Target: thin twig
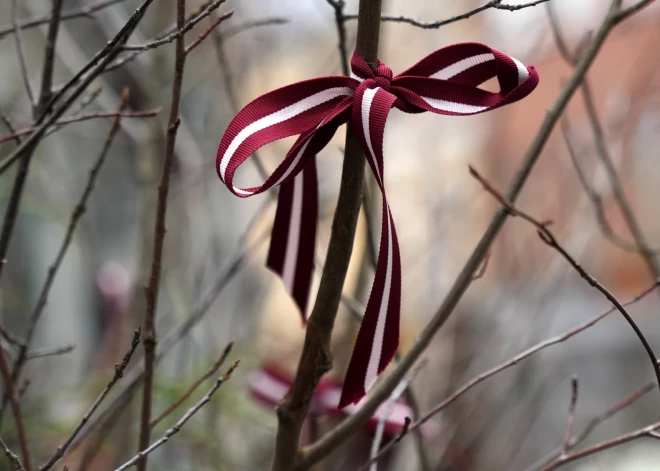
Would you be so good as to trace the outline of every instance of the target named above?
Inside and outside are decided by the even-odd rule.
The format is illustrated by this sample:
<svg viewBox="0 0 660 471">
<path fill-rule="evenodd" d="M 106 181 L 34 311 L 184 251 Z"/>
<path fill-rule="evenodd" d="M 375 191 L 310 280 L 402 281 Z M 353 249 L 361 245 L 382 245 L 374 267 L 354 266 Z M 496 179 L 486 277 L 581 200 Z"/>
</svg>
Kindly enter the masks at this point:
<svg viewBox="0 0 660 471">
<path fill-rule="evenodd" d="M 385 427 L 385 423 L 391 414 L 398 400 L 401 396 L 408 388 L 413 379 L 419 372 L 423 366 L 422 363 L 415 368 L 408 372 L 402 381 L 392 392 L 390 396 L 383 406 L 383 413 L 379 418 L 373 440 L 370 455 L 372 459 L 377 456 L 381 445 Z M 362 468 L 364 469 L 369 466 L 370 471 L 377 471 L 377 464 L 375 460 Z"/>
<path fill-rule="evenodd" d="M 0 436 L 0 447 L 11 462 L 13 470 L 16 471 L 26 471 L 19 459 L 18 456 L 13 453 L 4 442 Z"/>
<path fill-rule="evenodd" d="M 644 258 L 654 279 L 660 278 L 660 265 L 648 243 L 624 190 L 606 145 L 604 133 L 597 112 L 588 79 L 585 75 L 581 88 L 587 114 L 592 130 L 597 154 L 603 166 L 611 186 L 614 196 L 620 207 L 626 223 L 635 240 L 636 245 Z M 556 44 L 563 59 L 574 68 L 579 58 L 579 52 L 571 53 L 568 47 L 560 25 L 559 20 L 551 2 L 546 5 Z M 605 217 L 597 213 L 600 221 Z M 620 19 L 626 16 L 619 15 Z"/>
<path fill-rule="evenodd" d="M 202 383 L 215 374 L 222 365 L 233 347 L 234 343 L 230 342 L 213 365 L 199 378 L 192 383 L 188 389 L 156 418 L 150 422 L 150 427 L 153 428 L 160 422 L 180 406 L 185 400 L 189 398 L 192 394 Z"/>
<path fill-rule="evenodd" d="M 191 408 L 187 412 L 173 427 L 166 431 L 164 435 L 149 446 L 145 448 L 123 465 L 115 469 L 115 471 L 123 471 L 137 464 L 139 460 L 143 460 L 146 456 L 165 443 L 174 435 L 179 432 L 185 423 L 207 403 L 210 401 L 213 395 L 231 376 L 233 372 L 240 362 L 237 360 L 224 374 L 220 376 L 216 382 L 206 395 L 196 404 Z"/>
<path fill-rule="evenodd" d="M 42 314 L 47 304 L 49 295 L 56 276 L 67 252 L 78 224 L 86 210 L 87 203 L 94 189 L 97 177 L 104 163 L 115 137 L 120 129 L 123 108 L 127 105 L 129 96 L 127 88 L 122 95 L 122 100 L 109 131 L 101 151 L 91 170 L 85 187 L 80 198 L 72 211 L 68 225 L 56 256 L 48 270 L 47 275 L 34 308 L 29 318 L 27 334 L 19 352 L 12 374 L 12 381 L 16 382 L 20 376 L 24 364 L 28 357 L 28 350 Z"/>
<path fill-rule="evenodd" d="M 93 18 L 94 13 L 101 10 L 126 0 L 103 0 L 96 3 L 85 6 L 62 11 L 60 18 L 62 20 L 67 20 L 77 18 Z M 17 26 L 23 30 L 29 29 L 51 22 L 51 14 L 43 16 L 25 19 L 26 20 L 19 21 Z M 13 25 L 0 26 L 0 39 L 16 30 Z"/>
<path fill-rule="evenodd" d="M 14 34 L 16 53 L 19 65 L 19 68 L 23 82 L 23 84 L 31 106 L 35 105 L 35 99 L 30 82 L 29 72 L 28 72 L 25 54 L 25 49 L 23 41 L 22 30 L 18 22 L 18 0 L 12 0 L 11 15 L 12 26 Z"/>
<path fill-rule="evenodd" d="M 46 471 L 50 469 L 62 458 L 73 441 L 105 398 L 117 381 L 122 378 L 125 370 L 140 341 L 140 327 L 134 332 L 130 347 L 119 364 L 115 365 L 115 372 L 112 378 L 73 431 L 63 444 L 58 447 L 54 455 L 43 465 L 39 467 L 39 471 Z"/>
<path fill-rule="evenodd" d="M 644 437 L 648 437 L 657 438 L 656 433 L 660 426 L 660 421 L 637 430 L 597 444 L 574 453 L 560 457 L 556 460 L 543 468 L 539 471 L 551 471 L 563 466 L 568 463 L 576 461 L 583 458 L 626 443 Z"/>
<path fill-rule="evenodd" d="M 655 389 L 655 382 L 649 382 L 629 395 L 625 398 L 619 401 L 600 414 L 592 418 L 584 429 L 576 436 L 570 438 L 568 445 L 569 450 L 585 440 L 596 428 L 600 424 L 622 410 L 628 407 L 651 391 Z M 532 465 L 524 470 L 526 471 L 535 471 L 562 456 L 562 448 L 560 447 L 555 450 Z"/>
<path fill-rule="evenodd" d="M 342 70 L 342 74 L 345 76 L 350 76 L 350 71 L 348 59 L 348 52 L 346 36 L 345 19 L 344 10 L 345 4 L 345 0 L 326 0 L 329 5 L 334 9 L 336 26 L 338 38 L 338 49 L 340 57 L 340 62 Z"/>
<path fill-rule="evenodd" d="M 381 15 L 381 21 L 401 23 L 405 23 L 423 29 L 437 29 L 446 25 L 467 19 L 477 14 L 490 9 L 514 11 L 536 6 L 551 0 L 536 0 L 529 3 L 519 4 L 501 4 L 502 0 L 492 0 L 481 6 L 460 15 L 444 20 L 433 22 L 424 22 L 411 17 L 401 16 Z M 357 15 L 345 15 L 344 20 L 353 20 L 357 19 Z"/>
<path fill-rule="evenodd" d="M 15 133 L 15 128 L 12 122 L 9 118 L 9 117 L 4 114 L 0 108 L 0 119 L 3 123 L 11 135 Z M 21 141 L 20 137 L 16 136 L 14 138 L 16 145 L 20 146 L 21 142 Z"/>
<path fill-rule="evenodd" d="M 162 45 L 173 42 L 181 38 L 202 20 L 208 16 L 227 0 L 214 0 L 202 11 L 186 23 L 185 16 L 182 22 L 177 22 L 176 30 L 170 33 L 165 36 L 143 44 L 137 45 L 132 45 L 128 44 L 122 47 L 122 51 L 144 51 L 156 48 Z M 227 17 L 232 15 L 234 11 L 230 11 Z"/>
<path fill-rule="evenodd" d="M 15 391 L 10 369 L 5 356 L 4 350 L 0 347 L 0 374 L 2 375 L 5 386 L 5 393 L 11 406 L 14 419 L 24 465 L 26 471 L 31 471 L 30 459 L 25 430 L 19 401 Z"/>
<path fill-rule="evenodd" d="M 147 118 L 156 116 L 161 110 L 160 108 L 143 111 L 131 111 L 97 112 L 78 114 L 60 119 L 52 125 L 54 127 L 45 134 L 49 134 L 53 131 L 57 130 L 63 126 L 74 123 L 97 119 L 115 118 L 119 117 L 124 118 Z M 11 140 L 21 136 L 27 135 L 39 128 L 34 127 L 30 127 L 17 130 L 11 134 L 0 137 L 0 144 Z"/>
<path fill-rule="evenodd" d="M 562 447 L 561 455 L 566 455 L 569 449 L 570 441 L 572 434 L 572 430 L 575 414 L 578 397 L 579 388 L 578 379 L 577 375 L 573 375 L 571 382 L 571 393 L 566 430 L 565 437 Z"/>
<path fill-rule="evenodd" d="M 52 3 L 51 15 L 46 40 L 40 93 L 37 102 L 34 104 L 39 107 L 44 107 L 49 102 L 52 90 L 53 69 L 54 67 L 56 42 L 59 30 L 63 0 L 53 0 Z M 41 114 L 42 109 L 36 109 L 34 114 L 37 115 Z M 15 31 L 18 33 L 18 29 Z"/>
<path fill-rule="evenodd" d="M 564 259 L 568 261 L 572 268 L 591 286 L 603 294 L 617 309 L 624 317 L 636 334 L 646 351 L 653 366 L 658 382 L 658 387 L 660 390 L 660 361 L 655 354 L 648 341 L 632 317 L 625 308 L 611 292 L 587 272 L 583 266 L 574 260 L 570 254 L 557 241 L 553 234 L 548 228 L 549 223 L 539 221 L 531 216 L 515 207 L 470 165 L 470 174 L 481 183 L 485 190 L 495 198 L 502 206 L 513 215 L 520 217 L 534 226 L 537 230 L 538 234 L 542 241 L 560 253 Z"/>
<path fill-rule="evenodd" d="M 26 361 L 38 358 L 43 358 L 43 357 L 63 355 L 67 354 L 73 351 L 77 347 L 71 343 L 70 345 L 65 345 L 60 347 L 44 349 L 33 350 L 28 352 L 26 356 Z"/>
<path fill-rule="evenodd" d="M 119 53 L 122 46 L 135 29 L 154 0 L 143 0 L 141 4 L 133 13 L 121 30 L 81 69 L 62 87 L 52 96 L 47 106 L 43 107 L 42 113 L 36 120 L 37 129 L 12 152 L 0 165 L 0 174 L 4 173 L 11 165 L 25 155 L 30 154 L 45 134 L 50 126 L 56 122 L 72 105 L 98 75 L 104 71 L 108 65 Z M 59 106 L 54 106 L 67 95 Z M 74 89 L 69 93 L 69 89 Z"/>
<path fill-rule="evenodd" d="M 19 347 L 23 345 L 24 341 L 16 336 L 16 335 L 7 330 L 4 326 L 0 325 L 0 335 L 9 343 Z"/>
<path fill-rule="evenodd" d="M 262 18 L 262 19 L 246 21 L 242 23 L 234 23 L 231 27 L 227 27 L 223 34 L 223 38 L 226 40 L 232 37 L 256 27 L 280 25 L 288 24 L 289 20 L 285 18 L 277 17 L 272 17 L 268 18 Z"/>
<path fill-rule="evenodd" d="M 213 20 L 207 29 L 202 33 L 198 37 L 198 38 L 185 48 L 185 54 L 187 55 L 203 41 L 218 25 L 224 21 L 232 16 L 234 12 L 233 10 L 220 16 Z"/>
<path fill-rule="evenodd" d="M 641 0 L 636 3 L 625 9 L 621 10 L 617 19 L 619 21 L 623 21 L 645 8 L 656 0 Z"/>
<path fill-rule="evenodd" d="M 306 469 L 327 455 L 340 444 L 351 436 L 368 420 L 426 349 L 435 335 L 450 316 L 472 281 L 472 277 L 479 267 L 508 216 L 508 212 L 501 207 L 495 214 L 477 246 L 472 253 L 436 313 L 398 365 L 370 392 L 370 396 L 357 413 L 350 416 L 315 443 L 302 449 L 295 470 Z M 507 192 L 507 199 L 512 202 L 517 198 L 560 116 L 584 77 L 610 32 L 619 22 L 620 5 L 617 0 L 613 0 L 609 11 L 570 78 L 546 113 L 545 118 L 528 150 L 511 183 Z"/>
<path fill-rule="evenodd" d="M 152 398 L 154 363 L 157 343 L 155 325 L 156 314 L 162 264 L 162 257 L 165 239 L 167 206 L 171 172 L 174 161 L 175 142 L 180 121 L 179 111 L 186 56 L 185 49 L 184 29 L 186 18 L 186 0 L 177 0 L 176 9 L 177 30 L 182 31 L 176 35 L 174 73 L 170 113 L 167 130 L 166 145 L 160 184 L 158 190 L 152 261 L 149 283 L 145 290 L 146 300 L 146 308 L 143 339 L 145 372 L 144 380 L 138 451 L 146 449 L 150 443 Z M 138 471 L 145 471 L 147 466 L 147 454 L 138 457 Z M 225 0 L 217 0 L 218 5 Z"/>
<path fill-rule="evenodd" d="M 568 150 L 568 152 L 581 184 L 586 193 L 589 200 L 593 206 L 597 222 L 603 235 L 615 245 L 625 250 L 635 252 L 641 251 L 637 245 L 626 240 L 615 233 L 610 226 L 605 215 L 601 197 L 589 183 L 583 164 L 576 148 L 567 118 L 564 116 L 561 122 L 562 133 Z"/>
<path fill-rule="evenodd" d="M 187 336 L 191 329 L 198 324 L 209 311 L 219 296 L 244 266 L 249 255 L 266 239 L 270 232 L 267 228 L 250 245 L 249 238 L 253 229 L 260 220 L 265 211 L 273 201 L 267 198 L 248 223 L 242 234 L 239 236 L 237 245 L 232 252 L 232 257 L 219 272 L 211 287 L 198 299 L 194 308 L 188 317 L 166 335 L 158 345 L 155 363 L 160 362 L 165 356 L 180 341 Z M 95 418 L 72 445 L 73 449 L 101 423 L 105 423 L 108 416 L 118 409 L 125 407 L 133 393 L 144 378 L 144 363 L 140 363 L 129 372 L 126 379 L 122 383 L 122 388 L 111 402 L 97 414 Z"/>
<path fill-rule="evenodd" d="M 415 431 L 431 418 L 445 409 L 466 393 L 479 384 L 509 368 L 516 366 L 522 361 L 543 350 L 549 347 L 562 343 L 596 324 L 613 312 L 616 311 L 616 307 L 611 307 L 583 323 L 568 331 L 543 341 L 523 351 L 506 361 L 476 376 L 460 387 L 444 400 L 435 406 L 428 412 L 409 427 L 409 431 Z M 639 301 L 660 286 L 660 279 L 643 291 L 634 298 L 626 302 L 625 305 L 629 306 Z M 389 442 L 381 451 L 377 459 L 384 455 L 395 442 Z"/>
</svg>

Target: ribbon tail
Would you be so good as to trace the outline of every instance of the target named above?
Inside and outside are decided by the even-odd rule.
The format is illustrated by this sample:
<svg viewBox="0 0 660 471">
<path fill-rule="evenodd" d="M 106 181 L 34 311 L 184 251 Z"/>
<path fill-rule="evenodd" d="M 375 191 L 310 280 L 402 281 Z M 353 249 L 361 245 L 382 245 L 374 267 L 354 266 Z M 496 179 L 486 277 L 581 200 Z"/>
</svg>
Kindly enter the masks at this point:
<svg viewBox="0 0 660 471">
<path fill-rule="evenodd" d="M 287 291 L 294 300 L 300 311 L 304 324 L 307 319 L 307 308 L 313 276 L 315 247 L 318 213 L 318 187 L 315 157 L 311 157 L 297 177 L 281 184 L 280 189 L 277 208 L 269 252 L 267 260 L 267 266 L 281 277 Z"/>
<path fill-rule="evenodd" d="M 383 195 L 381 238 L 374 282 L 349 365 L 339 404 L 340 409 L 357 402 L 365 395 L 378 376 L 392 360 L 398 348 L 401 289 L 401 268 L 398 241 L 393 219 L 384 190 L 384 166 L 382 150 L 384 128 L 388 113 L 396 98 L 384 89 L 366 89 L 361 96 L 357 96 L 353 111 L 354 130 L 363 148 Z"/>
</svg>

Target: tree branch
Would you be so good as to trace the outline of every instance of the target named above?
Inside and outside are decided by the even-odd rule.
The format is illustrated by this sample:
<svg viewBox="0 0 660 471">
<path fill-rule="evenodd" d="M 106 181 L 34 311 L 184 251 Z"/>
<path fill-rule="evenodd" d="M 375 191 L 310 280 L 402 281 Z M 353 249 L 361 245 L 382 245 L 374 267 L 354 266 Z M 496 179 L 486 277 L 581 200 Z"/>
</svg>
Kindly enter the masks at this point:
<svg viewBox="0 0 660 471">
<path fill-rule="evenodd" d="M 479 243 L 469 258 L 439 309 L 422 332 L 415 343 L 389 375 L 375 387 L 361 409 L 315 443 L 303 449 L 296 470 L 306 469 L 331 452 L 334 448 L 347 439 L 365 423 L 401 380 L 425 350 L 437 332 L 449 317 L 467 289 L 508 215 L 506 209 L 500 208 L 495 214 Z M 620 5 L 617 0 L 613 0 L 607 15 L 568 81 L 549 110 L 508 189 L 507 194 L 507 201 L 515 201 L 528 177 L 561 114 L 581 82 L 611 30 L 619 23 Z"/>
<path fill-rule="evenodd" d="M 0 437 L 0 447 L 11 462 L 13 470 L 16 471 L 26 471 L 19 459 L 17 455 L 12 452 Z"/>
<path fill-rule="evenodd" d="M 104 112 L 97 112 L 77 114 L 63 118 L 54 123 L 52 128 L 46 134 L 46 136 L 66 125 L 95 119 L 116 118 L 116 117 L 127 118 L 147 118 L 156 116 L 161 110 L 159 107 L 155 109 L 140 111 L 126 111 Z M 34 127 L 30 127 L 16 130 L 11 134 L 0 137 L 0 144 L 31 133 L 39 128 Z"/>
<path fill-rule="evenodd" d="M 118 380 L 122 378 L 124 371 L 128 364 L 134 352 L 139 344 L 140 338 L 140 327 L 134 333 L 131 344 L 123 359 L 120 364 L 115 365 L 115 372 L 112 378 L 84 416 L 71 434 L 62 445 L 58 447 L 54 455 L 43 465 L 39 467 L 39 471 L 46 471 L 50 469 L 62 458 L 73 441 L 94 413 Z"/>
<path fill-rule="evenodd" d="M 13 382 L 11 377 L 11 373 L 5 355 L 4 350 L 0 347 L 0 374 L 2 375 L 5 386 L 5 396 L 7 396 L 12 409 L 22 456 L 25 469 L 25 471 L 31 471 L 30 458 L 22 415 L 18 398 L 15 391 Z"/>
<path fill-rule="evenodd" d="M 443 26 L 467 19 L 477 14 L 490 9 L 513 11 L 520 10 L 529 7 L 533 7 L 551 0 L 535 0 L 529 3 L 519 4 L 502 4 L 502 0 L 492 0 L 487 3 L 463 14 L 447 19 L 434 22 L 424 22 L 411 17 L 383 15 L 381 17 L 381 21 L 388 22 L 405 23 L 423 29 L 437 29 Z M 344 20 L 354 20 L 359 17 L 356 15 L 344 15 Z"/>
<path fill-rule="evenodd" d="M 601 123 L 597 113 L 590 86 L 586 75 L 581 86 L 582 94 L 587 114 L 593 133 L 595 146 L 600 160 L 604 168 L 613 192 L 636 244 L 644 259 L 654 279 L 660 278 L 660 266 L 654 252 L 648 244 L 630 203 L 626 196 L 607 148 Z M 551 2 L 546 5 L 555 41 L 563 59 L 570 65 L 574 67 L 579 57 L 579 53 L 571 53 L 564 38 L 558 18 Z M 619 14 L 617 18 L 622 19 L 627 17 Z"/>
<path fill-rule="evenodd" d="M 551 471 L 563 466 L 566 464 L 605 450 L 609 449 L 642 437 L 650 437 L 657 438 L 656 433 L 660 428 L 660 421 L 630 433 L 602 442 L 569 455 L 559 457 L 557 460 L 541 469 L 541 471 Z"/>
<path fill-rule="evenodd" d="M 121 466 L 115 469 L 115 471 L 123 471 L 137 464 L 140 459 L 145 460 L 146 456 L 165 443 L 174 435 L 179 432 L 185 423 L 207 403 L 210 401 L 213 395 L 231 376 L 233 372 L 240 362 L 236 361 L 227 372 L 220 376 L 216 382 L 206 395 L 185 414 L 171 429 L 167 430 L 163 436 L 152 444 L 141 451 L 130 460 Z"/>
<path fill-rule="evenodd" d="M 19 67 L 25 90 L 32 107 L 36 104 L 30 81 L 29 72 L 28 72 L 25 54 L 25 50 L 23 41 L 22 30 L 18 22 L 18 0 L 12 0 L 11 13 L 15 44 L 17 59 L 18 59 Z"/>
<path fill-rule="evenodd" d="M 146 308 L 143 339 L 145 368 L 138 451 L 146 450 L 150 443 L 153 377 L 156 347 L 156 339 L 155 320 L 157 312 L 157 306 L 163 250 L 165 238 L 167 205 L 171 172 L 174 160 L 174 151 L 177 132 L 180 122 L 179 109 L 186 56 L 185 49 L 184 28 L 186 19 L 185 8 L 185 0 L 177 0 L 176 16 L 177 22 L 177 29 L 183 32 L 176 37 L 174 74 L 171 105 L 167 133 L 166 146 L 160 185 L 158 191 L 151 272 L 148 286 L 145 291 L 147 304 Z M 145 471 L 147 466 L 147 453 L 140 452 L 137 459 L 138 471 Z M 218 4 L 225 0 L 218 0 Z"/>
<path fill-rule="evenodd" d="M 48 271 L 47 275 L 34 308 L 29 318 L 26 336 L 20 347 L 17 359 L 12 372 L 12 379 L 14 383 L 18 381 L 23 367 L 29 356 L 28 351 L 38 323 L 47 304 L 49 295 L 56 276 L 72 241 L 76 228 L 86 209 L 87 203 L 94 189 L 98 174 L 104 163 L 110 148 L 119 130 L 123 108 L 128 104 L 128 89 L 123 92 L 121 104 L 109 131 L 101 151 L 90 172 L 86 186 L 79 200 L 73 210 L 63 239 L 56 256 Z"/>
<path fill-rule="evenodd" d="M 225 348 L 220 357 L 216 361 L 201 377 L 194 381 L 186 391 L 168 407 L 155 419 L 151 420 L 150 427 L 153 428 L 160 422 L 174 411 L 178 407 L 205 381 L 217 372 L 224 362 L 226 358 L 233 348 L 234 343 L 230 342 Z"/>
<path fill-rule="evenodd" d="M 655 382 L 650 382 L 635 391 L 622 400 L 613 405 L 604 412 L 592 418 L 579 435 L 570 438 L 568 445 L 569 450 L 585 440 L 597 426 L 617 413 L 631 405 L 651 391 L 655 389 Z M 562 456 L 562 448 L 560 447 L 531 466 L 525 469 L 525 471 L 535 471 Z"/>
<path fill-rule="evenodd" d="M 477 385 L 509 368 L 516 366 L 522 361 L 547 348 L 564 342 L 589 328 L 590 328 L 616 310 L 615 306 L 611 307 L 583 323 L 568 331 L 543 341 L 523 351 L 506 361 L 476 376 L 460 387 L 444 400 L 430 410 L 408 428 L 410 432 L 417 430 L 432 417 L 439 413 Z M 639 301 L 660 286 L 660 279 L 647 288 L 634 298 L 628 301 L 624 305 L 629 306 Z M 396 443 L 400 440 L 400 438 L 389 443 L 381 449 L 379 454 L 375 459 L 379 459 Z M 580 442 L 596 427 L 596 422 L 591 429 L 580 434 Z M 560 448 L 558 455 L 562 452 Z M 599 421 L 605 420 L 606 417 Z"/>
<path fill-rule="evenodd" d="M 518 216 L 534 226 L 537 230 L 539 236 L 543 242 L 560 253 L 563 258 L 567 260 L 573 269 L 591 286 L 603 294 L 616 308 L 624 317 L 636 334 L 645 349 L 654 369 L 658 383 L 658 387 L 660 390 L 660 361 L 657 357 L 645 336 L 625 308 L 611 292 L 586 271 L 584 267 L 573 259 L 573 258 L 557 241 L 553 233 L 548 229 L 548 225 L 552 222 L 541 222 L 524 212 L 515 207 L 472 167 L 470 166 L 470 174 L 481 183 L 486 191 L 490 194 L 508 211 L 513 215 Z"/>
<path fill-rule="evenodd" d="M 124 1 L 125 0 L 103 0 L 96 3 L 86 6 L 78 8 L 73 8 L 68 10 L 62 11 L 60 18 L 63 20 L 78 18 L 93 18 L 94 13 L 108 7 Z M 30 18 L 18 23 L 18 27 L 23 30 L 29 29 L 51 22 L 51 14 L 38 17 Z M 15 25 L 6 25 L 1 27 L 0 28 L 0 39 L 16 30 Z"/>
<path fill-rule="evenodd" d="M 295 379 L 291 387 L 277 407 L 278 425 L 273 471 L 288 471 L 292 469 L 296 460 L 301 429 L 309 408 L 310 402 L 320 379 L 332 366 L 330 340 L 352 251 L 355 233 L 361 204 L 365 165 L 365 158 L 349 123 L 347 129 L 345 151 L 338 202 L 333 221 L 327 255 L 315 304 L 307 325 L 303 350 Z M 356 50 L 371 67 L 377 62 L 381 5 L 381 0 L 360 0 Z"/>
</svg>

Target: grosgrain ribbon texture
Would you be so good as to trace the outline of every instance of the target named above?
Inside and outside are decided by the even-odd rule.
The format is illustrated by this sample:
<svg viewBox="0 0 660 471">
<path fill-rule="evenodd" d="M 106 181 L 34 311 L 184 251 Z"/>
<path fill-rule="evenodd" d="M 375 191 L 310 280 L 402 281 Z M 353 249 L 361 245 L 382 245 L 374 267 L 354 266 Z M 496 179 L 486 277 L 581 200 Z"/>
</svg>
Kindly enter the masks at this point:
<svg viewBox="0 0 660 471">
<path fill-rule="evenodd" d="M 471 115 L 488 111 L 518 101 L 532 92 L 540 80 L 536 70 L 503 53 L 479 43 L 463 43 L 449 46 L 435 51 L 404 72 L 393 77 L 390 69 L 379 60 L 374 70 L 354 51 L 351 62 L 352 76 L 329 76 L 298 82 L 262 95 L 243 108 L 230 123 L 219 145 L 216 162 L 218 175 L 232 193 L 243 198 L 261 193 L 279 185 L 280 189 L 267 266 L 281 277 L 286 289 L 295 301 L 305 322 L 313 271 L 318 209 L 318 184 L 316 170 L 316 154 L 326 146 L 340 125 L 350 121 L 381 191 L 383 204 L 380 245 L 373 286 L 348 368 L 339 404 L 341 408 L 359 401 L 392 359 L 398 348 L 401 289 L 401 271 L 400 254 L 394 221 L 385 192 L 383 145 L 384 128 L 390 109 L 396 108 L 407 113 L 431 112 L 446 115 Z M 281 163 L 260 187 L 240 188 L 232 185 L 236 169 L 261 147 L 271 142 L 294 135 L 299 137 Z M 501 90 L 495 93 L 477 87 L 492 78 L 497 78 Z"/>
</svg>

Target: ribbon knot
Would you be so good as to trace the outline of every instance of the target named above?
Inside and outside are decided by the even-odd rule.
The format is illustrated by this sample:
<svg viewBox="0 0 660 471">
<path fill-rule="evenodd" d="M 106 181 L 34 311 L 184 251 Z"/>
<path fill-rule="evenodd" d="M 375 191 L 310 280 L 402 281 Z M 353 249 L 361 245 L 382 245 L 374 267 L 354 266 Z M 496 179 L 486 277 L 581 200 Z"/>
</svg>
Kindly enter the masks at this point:
<svg viewBox="0 0 660 471">
<path fill-rule="evenodd" d="M 294 83 L 261 96 L 244 107 L 230 123 L 219 145 L 216 162 L 219 177 L 234 195 L 248 197 L 279 185 L 280 189 L 267 265 L 282 278 L 285 287 L 295 301 L 305 322 L 313 269 L 318 205 L 316 155 L 330 140 L 339 126 L 350 120 L 383 196 L 381 237 L 374 282 L 347 372 L 340 401 L 340 408 L 359 401 L 392 359 L 398 347 L 401 288 L 401 268 L 399 248 L 394 221 L 386 196 L 383 150 L 383 134 L 389 110 L 394 107 L 408 113 L 430 112 L 447 115 L 471 115 L 491 110 L 518 101 L 533 91 L 539 80 L 536 70 L 498 51 L 478 43 L 462 43 L 437 50 L 404 72 L 393 77 L 391 69 L 379 61 L 373 71 L 355 51 L 351 61 L 351 77 L 329 76 Z M 270 142 L 293 135 L 299 136 L 281 163 L 260 187 L 236 188 L 233 181 L 235 170 L 257 149 Z M 500 92 L 489 92 L 478 86 L 494 77 L 500 85 Z"/>
</svg>

